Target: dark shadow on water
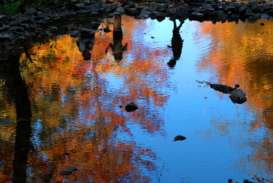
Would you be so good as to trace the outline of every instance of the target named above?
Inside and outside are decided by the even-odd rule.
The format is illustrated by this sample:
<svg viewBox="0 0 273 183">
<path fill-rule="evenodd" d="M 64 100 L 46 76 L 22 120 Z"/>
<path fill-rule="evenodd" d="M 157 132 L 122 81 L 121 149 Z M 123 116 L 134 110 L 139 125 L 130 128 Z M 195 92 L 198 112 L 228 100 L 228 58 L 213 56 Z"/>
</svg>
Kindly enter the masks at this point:
<svg viewBox="0 0 273 183">
<path fill-rule="evenodd" d="M 77 42 L 77 46 L 78 46 L 80 51 L 82 52 L 82 57 L 83 55 L 84 60 L 89 60 L 91 59 L 91 55 L 90 51 L 92 51 L 95 41 L 95 38 L 85 38 L 79 37 Z"/>
<path fill-rule="evenodd" d="M 30 102 L 28 95 L 28 93 L 25 82 L 22 80 L 21 75 L 19 68 L 19 63 L 20 55 L 16 56 L 11 56 L 8 60 L 4 62 L 0 62 L 0 77 L 5 80 L 5 84 L 7 91 L 15 104 L 17 116 L 17 121 L 16 132 L 14 154 L 12 183 L 22 182 L 26 182 L 27 174 L 26 175 L 27 167 L 27 159 L 30 147 L 31 125 L 31 120 L 32 116 Z"/>
<path fill-rule="evenodd" d="M 173 21 L 172 19 L 174 25 L 173 32 L 173 36 L 171 41 L 172 45 L 171 46 L 173 54 L 173 58 L 167 63 L 170 68 L 174 68 L 178 59 L 180 58 L 182 53 L 183 41 L 181 37 L 179 32 L 185 20 L 179 19 L 180 23 L 178 27 L 174 18 Z"/>
<path fill-rule="evenodd" d="M 114 44 L 110 43 L 105 52 L 107 53 L 109 48 L 113 49 L 112 50 L 113 55 L 116 62 L 120 62 L 123 58 L 123 52 L 127 50 L 127 43 L 123 46 L 122 44 L 123 34 L 121 26 L 121 16 L 119 15 L 114 17 L 114 21 L 113 38 L 113 43 Z"/>
</svg>

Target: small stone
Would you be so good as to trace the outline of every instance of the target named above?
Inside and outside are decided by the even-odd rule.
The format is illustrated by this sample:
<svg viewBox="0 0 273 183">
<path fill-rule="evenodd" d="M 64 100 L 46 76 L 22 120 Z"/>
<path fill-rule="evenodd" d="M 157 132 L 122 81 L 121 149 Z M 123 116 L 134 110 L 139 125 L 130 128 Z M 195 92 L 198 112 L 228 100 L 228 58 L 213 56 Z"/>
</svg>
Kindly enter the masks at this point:
<svg viewBox="0 0 273 183">
<path fill-rule="evenodd" d="M 125 107 L 125 110 L 128 112 L 132 112 L 138 109 L 138 107 L 136 106 L 137 105 L 132 102 L 128 103 Z"/>
<path fill-rule="evenodd" d="M 183 140 L 185 140 L 187 138 L 181 135 L 177 135 L 174 139 L 174 141 Z"/>
<path fill-rule="evenodd" d="M 71 37 L 79 37 L 80 36 L 80 32 L 76 30 L 77 31 L 71 31 L 70 36 Z"/>
<path fill-rule="evenodd" d="M 104 28 L 104 32 L 108 33 L 109 31 L 110 33 L 110 29 L 108 28 Z"/>
<path fill-rule="evenodd" d="M 92 11 L 90 15 L 92 17 L 96 17 L 100 14 L 96 11 Z"/>
<path fill-rule="evenodd" d="M 53 32 L 54 32 L 58 30 L 58 28 L 53 26 L 49 26 L 49 30 Z"/>
<path fill-rule="evenodd" d="M 238 84 L 234 84 L 235 88 L 239 88 L 241 86 Z"/>
<path fill-rule="evenodd" d="M 264 26 L 264 23 L 260 23 L 261 26 Z"/>
<path fill-rule="evenodd" d="M 246 94 L 240 89 L 235 89 L 231 94 L 229 97 L 232 101 L 234 103 L 242 104 L 243 103 L 247 101 Z"/>
</svg>

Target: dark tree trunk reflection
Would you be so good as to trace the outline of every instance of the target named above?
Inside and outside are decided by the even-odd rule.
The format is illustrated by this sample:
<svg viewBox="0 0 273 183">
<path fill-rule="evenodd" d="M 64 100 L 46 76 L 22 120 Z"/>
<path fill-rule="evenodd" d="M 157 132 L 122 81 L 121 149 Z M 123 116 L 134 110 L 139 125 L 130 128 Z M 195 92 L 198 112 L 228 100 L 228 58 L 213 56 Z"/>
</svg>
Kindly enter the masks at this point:
<svg viewBox="0 0 273 183">
<path fill-rule="evenodd" d="M 15 104 L 17 116 L 17 121 L 15 143 L 14 157 L 13 168 L 13 183 L 22 182 L 26 182 L 27 159 L 30 146 L 31 124 L 31 116 L 32 118 L 30 102 L 25 82 L 22 80 L 19 67 L 19 63 L 20 55 L 16 56 L 12 56 L 7 62 L 0 63 L 0 73 L 1 78 L 5 80 L 6 86 L 8 92 L 12 98 Z"/>
</svg>

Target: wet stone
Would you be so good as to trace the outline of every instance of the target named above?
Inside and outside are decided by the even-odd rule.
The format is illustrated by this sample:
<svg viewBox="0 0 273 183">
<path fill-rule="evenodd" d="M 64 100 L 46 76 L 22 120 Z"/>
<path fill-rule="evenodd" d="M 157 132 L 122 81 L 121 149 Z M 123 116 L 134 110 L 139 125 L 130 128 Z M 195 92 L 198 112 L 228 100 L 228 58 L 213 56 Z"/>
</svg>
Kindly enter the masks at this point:
<svg viewBox="0 0 273 183">
<path fill-rule="evenodd" d="M 121 7 L 118 7 L 115 11 L 122 15 L 125 14 L 125 10 Z"/>
<path fill-rule="evenodd" d="M 110 29 L 108 28 L 104 28 L 104 32 L 108 33 L 109 31 L 110 33 Z"/>
<path fill-rule="evenodd" d="M 148 18 L 150 15 L 150 11 L 144 10 L 142 10 L 140 14 L 140 18 Z"/>
<path fill-rule="evenodd" d="M 229 86 L 221 84 L 215 84 L 207 83 L 211 86 L 210 87 L 217 91 L 228 94 L 233 93 L 231 92 L 235 90 L 236 89 Z"/>
<path fill-rule="evenodd" d="M 34 30 L 38 29 L 38 26 L 36 25 L 29 25 L 29 28 Z"/>
<path fill-rule="evenodd" d="M 27 8 L 26 9 L 26 14 L 29 15 L 34 15 L 38 14 L 38 13 L 35 8 L 31 7 Z"/>
<path fill-rule="evenodd" d="M 92 17 L 96 17 L 100 14 L 96 11 L 92 11 L 90 15 Z"/>
<path fill-rule="evenodd" d="M 132 16 L 140 14 L 139 13 L 139 11 L 137 9 L 133 8 L 126 8 L 125 10 L 126 14 L 131 15 Z"/>
<path fill-rule="evenodd" d="M 261 17 L 263 19 L 269 19 L 269 15 L 267 14 L 262 14 Z"/>
<path fill-rule="evenodd" d="M 38 24 L 47 24 L 47 22 L 43 20 L 40 20 L 35 22 Z"/>
<path fill-rule="evenodd" d="M 249 19 L 256 20 L 260 19 L 261 15 L 260 13 L 256 13 L 258 14 L 254 14 L 249 17 Z"/>
<path fill-rule="evenodd" d="M 46 18 L 42 15 L 37 15 L 39 16 L 35 16 L 35 20 L 40 20 Z"/>
<path fill-rule="evenodd" d="M 14 31 L 23 31 L 25 29 L 23 27 L 13 26 L 9 28 L 11 29 L 9 30 Z"/>
<path fill-rule="evenodd" d="M 20 22 L 18 21 L 11 21 L 10 24 L 11 26 L 15 26 L 20 25 Z"/>
<path fill-rule="evenodd" d="M 9 41 L 13 39 L 13 36 L 9 34 L 0 34 L 0 40 L 1 42 L 7 40 Z"/>
<path fill-rule="evenodd" d="M 19 17 L 15 20 L 18 21 L 22 23 L 26 23 L 30 22 L 31 19 L 28 17 L 27 17 L 21 16 L 23 17 Z"/>
<path fill-rule="evenodd" d="M 137 105 L 132 102 L 128 103 L 125 107 L 125 110 L 128 112 L 132 112 L 138 109 L 138 107 L 136 106 Z"/>
<path fill-rule="evenodd" d="M 239 15 L 233 14 L 231 14 L 231 18 L 234 19 L 240 18 L 239 17 Z"/>
<path fill-rule="evenodd" d="M 6 19 L 8 17 L 5 15 L 0 14 L 0 20 Z"/>
<path fill-rule="evenodd" d="M 9 29 L 10 26 L 2 26 L 4 27 L 0 27 L 0 31 L 4 31 Z"/>
<path fill-rule="evenodd" d="M 181 135 L 177 135 L 174 139 L 174 141 L 181 141 L 186 139 L 187 138 Z"/>
<path fill-rule="evenodd" d="M 84 3 L 78 3 L 74 5 L 77 7 L 75 8 L 80 9 L 84 9 L 85 5 Z"/>
<path fill-rule="evenodd" d="M 49 26 L 49 30 L 53 32 L 54 32 L 58 30 L 58 28 L 53 26 Z"/>
<path fill-rule="evenodd" d="M 247 101 L 246 94 L 242 91 L 244 90 L 238 89 L 237 89 L 233 91 L 229 97 L 232 101 L 234 103 L 242 104 L 243 103 Z"/>
<path fill-rule="evenodd" d="M 128 4 L 130 9 L 131 8 L 135 8 L 135 6 L 136 6 L 134 2 L 130 2 Z"/>
<path fill-rule="evenodd" d="M 105 11 L 110 13 L 115 11 L 116 8 L 118 8 L 118 5 L 116 4 L 106 4 L 104 8 Z"/>
<path fill-rule="evenodd" d="M 52 35 L 50 31 L 44 31 L 44 35 L 47 36 L 51 36 Z"/>
</svg>

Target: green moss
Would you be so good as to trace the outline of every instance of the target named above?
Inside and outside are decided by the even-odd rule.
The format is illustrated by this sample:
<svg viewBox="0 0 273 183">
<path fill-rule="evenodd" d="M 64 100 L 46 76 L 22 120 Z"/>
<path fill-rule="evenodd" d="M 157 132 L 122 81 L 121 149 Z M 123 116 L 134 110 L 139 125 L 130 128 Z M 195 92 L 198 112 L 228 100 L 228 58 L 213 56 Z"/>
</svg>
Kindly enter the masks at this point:
<svg viewBox="0 0 273 183">
<path fill-rule="evenodd" d="M 14 2 L 3 5 L 0 9 L 0 13 L 3 14 L 12 15 L 18 13 L 19 13 L 19 7 L 21 3 L 21 1 L 16 1 L 18 2 Z"/>
<path fill-rule="evenodd" d="M 5 4 L 0 7 L 0 14 L 13 15 L 20 12 L 19 7 L 22 3 L 22 1 L 20 0 L 15 2 Z M 28 1 L 24 1 L 25 4 L 29 7 L 33 7 L 41 9 L 45 9 L 47 6 L 46 0 L 33 0 L 29 2 Z"/>
</svg>

